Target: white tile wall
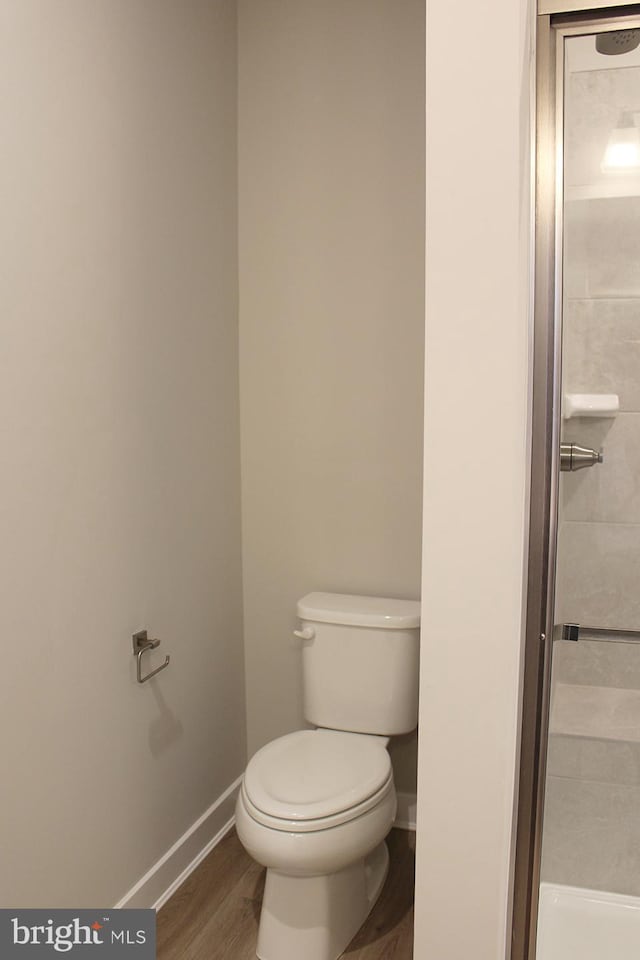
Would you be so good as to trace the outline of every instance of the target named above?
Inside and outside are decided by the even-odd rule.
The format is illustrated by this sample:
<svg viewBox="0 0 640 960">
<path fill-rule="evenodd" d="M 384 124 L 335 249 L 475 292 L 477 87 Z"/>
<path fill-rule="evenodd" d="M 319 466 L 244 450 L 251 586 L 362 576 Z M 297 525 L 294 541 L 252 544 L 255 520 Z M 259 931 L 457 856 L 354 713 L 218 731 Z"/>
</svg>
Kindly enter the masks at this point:
<svg viewBox="0 0 640 960">
<path fill-rule="evenodd" d="M 597 522 L 567 522 L 562 525 L 559 538 L 556 607 L 556 622 L 572 621 L 593 627 L 606 627 L 631 630 L 640 628 L 640 524 Z M 589 468 L 592 474 L 605 465 Z M 640 657 L 640 645 L 636 651 Z"/>
<path fill-rule="evenodd" d="M 625 197 L 566 202 L 565 217 L 567 247 L 574 245 L 565 261 L 565 293 L 572 299 L 580 297 L 597 298 L 636 298 L 640 296 L 640 231 L 637 226 L 640 210 L 640 197 Z M 638 70 L 638 85 L 640 90 L 640 70 Z"/>
<path fill-rule="evenodd" d="M 605 741 L 600 739 L 555 734 L 550 737 L 547 765 L 548 776 L 606 783 L 614 783 L 640 786 L 640 746 L 637 742 Z M 545 825 L 553 826 L 553 822 L 548 816 Z"/>
<path fill-rule="evenodd" d="M 542 863 L 542 878 L 554 882 L 640 896 L 640 815 L 640 786 L 549 776 L 547 781 Z"/>
<path fill-rule="evenodd" d="M 640 298 L 622 299 L 618 298 L 592 299 L 567 299 L 563 316 L 564 338 L 563 386 L 569 391 L 615 393 L 619 394 L 621 411 L 640 413 Z M 638 221 L 636 231 L 640 240 L 640 206 L 638 206 Z"/>
<path fill-rule="evenodd" d="M 556 599 L 556 622 L 569 620 L 592 626 L 640 630 L 640 196 L 571 201 L 565 204 L 563 392 L 618 393 L 621 411 L 616 419 L 563 421 L 562 439 L 604 450 L 604 464 L 578 473 L 562 475 Z M 554 725 L 549 744 L 543 851 L 543 878 L 556 882 L 640 895 L 640 721 L 634 712 L 640 689 L 640 645 L 585 641 L 554 644 Z M 622 110 L 640 108 L 640 67 L 575 74 L 567 83 L 566 163 L 568 184 L 592 184 L 602 180 L 600 164 L 609 133 Z"/>
<path fill-rule="evenodd" d="M 640 629 L 640 195 L 565 203 L 566 231 L 564 257 L 565 300 L 563 322 L 563 392 L 618 393 L 621 412 L 616 419 L 573 419 L 562 424 L 563 439 L 604 450 L 604 464 L 561 478 L 561 499 L 556 612 L 558 620 L 573 620 L 593 626 Z M 622 111 L 640 108 L 640 67 L 569 74 L 568 78 L 565 142 L 566 178 L 569 185 L 601 181 L 600 162 L 609 134 Z M 584 682 L 603 682 L 599 671 L 590 680 L 584 675 Z"/>
<path fill-rule="evenodd" d="M 601 687 L 610 686 L 622 689 L 640 690 L 640 650 L 633 644 L 612 643 L 599 641 L 580 641 L 579 643 L 569 642 L 556 642 L 554 650 L 554 675 L 560 683 L 592 685 Z"/>
<path fill-rule="evenodd" d="M 640 70 L 638 66 L 624 69 L 608 69 L 572 73 L 567 78 L 567 100 L 569 107 L 566 118 L 565 139 L 565 152 L 567 179 L 570 184 L 591 184 L 603 178 L 600 167 L 611 129 L 615 126 L 622 111 L 637 111 L 640 106 L 640 99 L 638 95 Z M 616 66 L 623 64 L 616 60 Z"/>
</svg>

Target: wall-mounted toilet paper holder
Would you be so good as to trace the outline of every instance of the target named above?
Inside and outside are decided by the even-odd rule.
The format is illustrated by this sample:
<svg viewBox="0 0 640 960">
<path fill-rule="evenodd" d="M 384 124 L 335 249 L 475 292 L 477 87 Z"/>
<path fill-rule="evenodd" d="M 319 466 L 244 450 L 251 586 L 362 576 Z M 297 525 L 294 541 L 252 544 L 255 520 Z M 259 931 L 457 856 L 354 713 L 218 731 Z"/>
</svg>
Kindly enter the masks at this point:
<svg viewBox="0 0 640 960">
<path fill-rule="evenodd" d="M 170 661 L 170 656 L 167 655 L 164 662 L 159 667 L 143 677 L 141 671 L 141 660 L 143 653 L 149 650 L 157 648 L 160 644 L 160 639 L 154 639 L 152 640 L 148 638 L 147 629 L 136 633 L 132 636 L 133 644 L 133 651 L 137 658 L 137 679 L 138 683 L 143 683 L 150 679 L 168 666 Z"/>
</svg>

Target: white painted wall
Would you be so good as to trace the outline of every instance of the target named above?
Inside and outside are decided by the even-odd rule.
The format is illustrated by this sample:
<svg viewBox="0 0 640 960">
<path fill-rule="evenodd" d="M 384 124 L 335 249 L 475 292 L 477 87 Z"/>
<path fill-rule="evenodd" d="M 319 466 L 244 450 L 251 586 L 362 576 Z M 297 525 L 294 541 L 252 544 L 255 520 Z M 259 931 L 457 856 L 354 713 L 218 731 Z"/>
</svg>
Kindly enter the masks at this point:
<svg viewBox="0 0 640 960">
<path fill-rule="evenodd" d="M 422 431 L 424 111 L 424 0 L 239 0 L 239 236 L 243 545 L 243 565 L 249 750 L 302 725 L 300 649 L 292 637 L 296 600 L 311 589 L 418 598 L 420 585 Z M 400 789 L 415 790 L 415 738 L 408 738 L 395 748 L 396 779 Z"/>
<path fill-rule="evenodd" d="M 0 7 L 0 115 L 2 119 L 0 249 L 0 578 L 2 815 L 0 829 L 0 902 L 3 906 L 108 905 L 118 900 L 243 770 L 245 755 L 240 560 L 237 346 L 235 4 L 230 0 L 55 0 L 7 0 Z M 160 638 L 173 662 L 159 678 L 142 687 L 135 683 L 130 634 L 145 626 Z"/>
<path fill-rule="evenodd" d="M 527 461 L 529 162 L 529 59 L 530 15 L 525 0 L 498 0 L 488 9 L 474 0 L 428 0 L 426 33 L 427 101 L 425 456 L 423 597 L 415 960 L 495 960 L 505 956 L 516 757 Z"/>
<path fill-rule="evenodd" d="M 113 903 L 239 774 L 244 764 L 237 426 L 235 208 L 235 27 L 231 0 L 56 1 L 12 0 L 0 9 L 0 115 L 3 119 L 0 317 L 0 436 L 4 460 L 0 478 L 3 812 L 0 902 L 6 905 Z M 241 238 L 246 616 L 251 748 L 301 722 L 298 654 L 289 637 L 296 597 L 311 588 L 418 595 L 419 573 L 422 210 L 422 2 L 241 2 Z M 504 953 L 514 772 L 524 513 L 526 372 L 527 82 L 525 9 L 502 0 L 489 18 L 477 4 L 430 0 L 428 30 L 426 510 L 416 957 L 493 958 Z M 157 682 L 135 685 L 129 634 L 146 625 L 174 658 Z"/>
</svg>

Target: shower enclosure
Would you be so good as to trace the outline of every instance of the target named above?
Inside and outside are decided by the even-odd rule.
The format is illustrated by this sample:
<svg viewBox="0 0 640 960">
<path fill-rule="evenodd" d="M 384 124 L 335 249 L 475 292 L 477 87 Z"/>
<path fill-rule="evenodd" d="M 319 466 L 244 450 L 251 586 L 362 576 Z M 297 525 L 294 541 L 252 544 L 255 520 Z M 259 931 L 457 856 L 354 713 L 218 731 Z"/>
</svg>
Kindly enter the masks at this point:
<svg viewBox="0 0 640 960">
<path fill-rule="evenodd" d="M 579 5 L 573 0 L 542 0 L 538 23 L 535 343 L 531 527 L 522 750 L 512 960 L 562 960 L 566 958 L 632 960 L 640 956 L 640 8 L 627 3 L 607 12 L 600 2 Z"/>
</svg>

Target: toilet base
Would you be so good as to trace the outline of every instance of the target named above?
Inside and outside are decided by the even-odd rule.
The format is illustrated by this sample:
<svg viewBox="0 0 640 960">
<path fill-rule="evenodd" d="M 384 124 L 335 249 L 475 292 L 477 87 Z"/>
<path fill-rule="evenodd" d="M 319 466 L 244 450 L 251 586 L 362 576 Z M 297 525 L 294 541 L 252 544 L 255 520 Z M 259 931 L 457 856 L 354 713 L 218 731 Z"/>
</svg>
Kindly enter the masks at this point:
<svg viewBox="0 0 640 960">
<path fill-rule="evenodd" d="M 291 877 L 268 868 L 258 936 L 257 957 L 264 960 L 337 960 L 364 922 L 379 896 L 388 872 L 389 858 L 387 846 L 384 840 L 366 857 L 336 873 L 322 876 Z"/>
</svg>

